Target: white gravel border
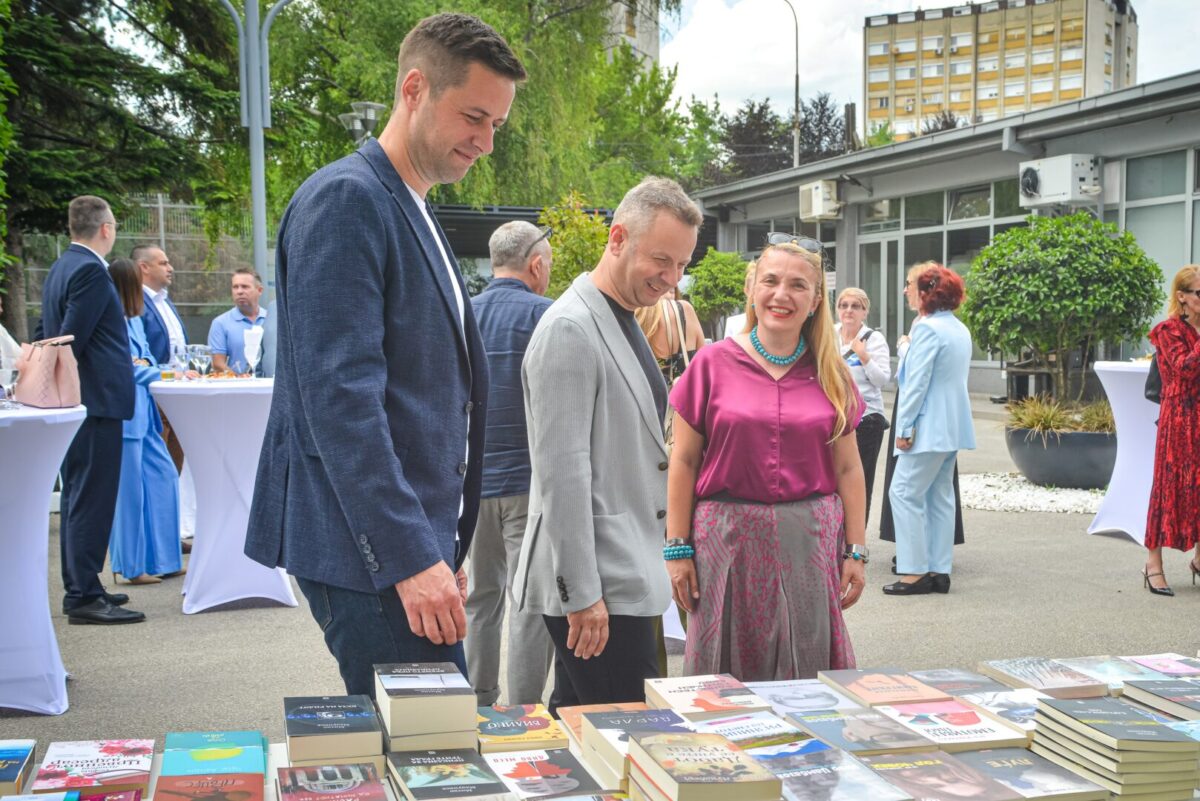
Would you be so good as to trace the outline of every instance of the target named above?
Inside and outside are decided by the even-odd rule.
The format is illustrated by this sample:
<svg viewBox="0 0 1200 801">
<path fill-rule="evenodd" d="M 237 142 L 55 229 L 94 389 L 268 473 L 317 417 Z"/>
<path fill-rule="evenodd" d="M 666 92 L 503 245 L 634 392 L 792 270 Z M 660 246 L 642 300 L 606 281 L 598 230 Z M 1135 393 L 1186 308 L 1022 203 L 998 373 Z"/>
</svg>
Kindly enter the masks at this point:
<svg viewBox="0 0 1200 801">
<path fill-rule="evenodd" d="M 978 510 L 1008 512 L 1051 512 L 1095 514 L 1104 496 L 1104 490 L 1086 490 L 1043 487 L 1032 483 L 1018 473 L 960 474 L 960 494 L 963 507 Z"/>
</svg>

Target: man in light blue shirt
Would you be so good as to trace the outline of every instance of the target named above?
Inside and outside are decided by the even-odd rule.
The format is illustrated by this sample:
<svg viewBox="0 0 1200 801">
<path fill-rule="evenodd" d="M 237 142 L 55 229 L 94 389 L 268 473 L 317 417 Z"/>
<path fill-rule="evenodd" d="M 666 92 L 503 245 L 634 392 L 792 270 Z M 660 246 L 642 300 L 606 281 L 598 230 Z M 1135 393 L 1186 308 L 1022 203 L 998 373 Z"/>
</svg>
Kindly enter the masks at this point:
<svg viewBox="0 0 1200 801">
<path fill-rule="evenodd" d="M 253 269 L 244 267 L 234 271 L 231 282 L 234 307 L 213 320 L 209 331 L 208 344 L 212 353 L 212 367 L 215 373 L 227 370 L 242 373 L 248 371 L 248 364 L 244 352 L 244 332 L 254 326 L 263 326 L 267 317 L 267 310 L 260 307 L 259 302 L 263 292 L 263 281 Z"/>
</svg>

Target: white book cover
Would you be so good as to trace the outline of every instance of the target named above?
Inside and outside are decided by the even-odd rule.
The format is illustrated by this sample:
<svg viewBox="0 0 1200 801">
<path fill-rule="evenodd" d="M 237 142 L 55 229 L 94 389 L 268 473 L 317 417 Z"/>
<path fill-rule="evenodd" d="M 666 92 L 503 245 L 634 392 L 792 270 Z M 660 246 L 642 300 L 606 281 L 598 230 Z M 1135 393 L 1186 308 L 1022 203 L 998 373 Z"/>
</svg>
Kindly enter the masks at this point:
<svg viewBox="0 0 1200 801">
<path fill-rule="evenodd" d="M 953 750 L 957 747 L 980 748 L 1023 744 L 1026 736 L 1024 732 L 994 720 L 960 700 L 941 701 L 876 707 L 878 711 L 932 741 L 944 750 Z"/>
<path fill-rule="evenodd" d="M 668 707 L 685 717 L 696 715 L 716 717 L 723 713 L 734 714 L 740 712 L 765 710 L 769 706 L 741 682 L 727 673 L 684 677 L 646 679 L 648 701 L 652 692 L 664 701 Z"/>
<path fill-rule="evenodd" d="M 597 793 L 605 789 L 599 785 L 580 761 L 566 749 L 549 749 L 485 754 L 484 759 L 501 780 L 518 799 L 538 798 L 548 796 Z"/>
<path fill-rule="evenodd" d="M 1171 677 L 1137 663 L 1106 655 L 1074 658 L 1057 658 L 1057 662 L 1099 681 L 1105 682 L 1111 690 L 1121 690 L 1125 681 L 1154 681 L 1169 680 Z"/>
<path fill-rule="evenodd" d="M 1007 690 L 1000 692 L 989 692 L 973 693 L 961 696 L 960 700 L 979 707 L 1028 733 L 1035 729 L 1035 717 L 1038 701 L 1051 697 L 1043 693 L 1029 688 Z"/>
<path fill-rule="evenodd" d="M 862 708 L 859 704 L 828 684 L 817 679 L 802 679 L 804 680 L 747 682 L 746 686 L 756 695 L 771 707 L 775 714 L 783 717 L 790 713 L 806 714 L 817 711 Z"/>
<path fill-rule="evenodd" d="M 746 748 L 783 744 L 805 739 L 805 735 L 796 727 L 780 718 L 772 712 L 759 712 L 712 719 L 692 723 L 693 728 L 699 732 L 720 734 L 738 746 Z"/>
</svg>

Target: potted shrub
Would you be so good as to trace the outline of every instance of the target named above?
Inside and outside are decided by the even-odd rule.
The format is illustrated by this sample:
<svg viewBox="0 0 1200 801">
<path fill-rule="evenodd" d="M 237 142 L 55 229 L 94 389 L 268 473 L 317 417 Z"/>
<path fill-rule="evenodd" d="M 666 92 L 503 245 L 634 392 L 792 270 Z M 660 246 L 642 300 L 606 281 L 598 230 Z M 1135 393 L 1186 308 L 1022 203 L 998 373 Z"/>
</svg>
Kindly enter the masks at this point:
<svg viewBox="0 0 1200 801">
<path fill-rule="evenodd" d="M 1013 228 L 997 235 L 973 262 L 966 277 L 967 295 L 961 313 L 978 346 L 988 350 L 1031 355 L 1034 369 L 1046 370 L 1052 377 L 1053 390 L 1047 397 L 1011 406 L 1006 437 L 1014 461 L 1030 481 L 1058 486 L 1101 488 L 1107 483 L 1115 457 L 1115 434 L 1109 412 L 1091 410 L 1081 404 L 1095 345 L 1102 341 L 1117 342 L 1144 338 L 1154 316 L 1162 308 L 1161 269 L 1141 249 L 1132 235 L 1095 219 L 1089 212 L 1060 217 L 1029 216 L 1026 226 Z M 1110 465 L 1102 479 L 1094 467 L 1097 463 Z M 1072 353 L 1082 354 L 1078 366 L 1073 365 Z M 1112 455 L 1101 459 L 1095 453 L 1106 450 Z"/>
</svg>

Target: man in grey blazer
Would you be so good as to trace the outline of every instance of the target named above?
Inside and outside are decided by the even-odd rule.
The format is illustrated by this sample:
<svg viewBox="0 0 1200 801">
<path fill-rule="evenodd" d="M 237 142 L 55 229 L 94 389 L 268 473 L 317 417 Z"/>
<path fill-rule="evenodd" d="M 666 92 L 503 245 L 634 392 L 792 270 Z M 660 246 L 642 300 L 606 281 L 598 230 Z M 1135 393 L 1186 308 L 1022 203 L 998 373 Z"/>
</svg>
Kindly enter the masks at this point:
<svg viewBox="0 0 1200 801">
<path fill-rule="evenodd" d="M 462 14 L 437 14 L 418 23 L 401 44 L 394 108 L 378 140 L 369 139 L 358 151 L 317 171 L 294 195 L 279 225 L 277 256 L 278 343 L 274 395 L 260 460 L 245 552 L 267 566 L 284 566 L 296 579 L 338 663 L 348 694 L 373 694 L 373 663 L 454 661 L 466 672 L 461 641 L 465 633 L 465 575 L 460 569 L 474 530 L 479 500 L 488 379 L 486 356 L 457 263 L 424 197 L 434 184 L 460 181 L 475 161 L 492 150 L 494 133 L 505 121 L 524 69 L 499 34 L 477 18 Z"/>
<path fill-rule="evenodd" d="M 665 535 L 667 454 L 662 434 L 668 394 L 658 366 L 632 311 L 653 305 L 678 283 L 692 256 L 702 218 L 697 207 L 673 180 L 649 177 L 628 192 L 615 211 L 604 254 L 593 272 L 580 275 L 543 317 L 530 341 L 522 371 L 532 471 L 527 526 L 512 593 L 519 608 L 542 615 L 556 648 L 554 689 L 549 707 L 643 700 L 644 678 L 657 676 L 656 621 L 670 603 L 670 589 L 662 553 Z"/>
</svg>

